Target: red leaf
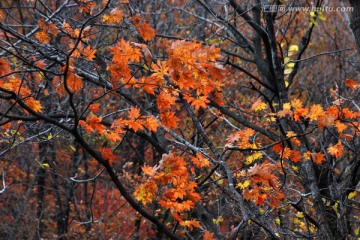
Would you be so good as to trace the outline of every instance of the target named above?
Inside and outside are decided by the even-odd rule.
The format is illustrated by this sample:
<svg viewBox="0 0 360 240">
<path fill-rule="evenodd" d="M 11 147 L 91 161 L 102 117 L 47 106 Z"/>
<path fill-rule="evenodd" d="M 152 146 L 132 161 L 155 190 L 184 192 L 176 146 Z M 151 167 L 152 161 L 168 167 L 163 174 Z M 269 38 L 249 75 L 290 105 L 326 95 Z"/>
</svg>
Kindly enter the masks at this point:
<svg viewBox="0 0 360 240">
<path fill-rule="evenodd" d="M 356 81 L 348 79 L 347 78 L 344 82 L 345 85 L 352 89 L 356 89 L 360 87 L 360 84 Z"/>
</svg>

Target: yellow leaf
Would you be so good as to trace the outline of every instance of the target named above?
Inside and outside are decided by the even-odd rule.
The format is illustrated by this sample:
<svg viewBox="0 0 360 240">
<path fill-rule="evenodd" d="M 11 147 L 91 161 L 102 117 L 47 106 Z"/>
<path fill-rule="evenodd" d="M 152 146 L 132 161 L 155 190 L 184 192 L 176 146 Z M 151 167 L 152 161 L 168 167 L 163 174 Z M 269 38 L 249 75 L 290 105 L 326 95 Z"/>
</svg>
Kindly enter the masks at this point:
<svg viewBox="0 0 360 240">
<path fill-rule="evenodd" d="M 287 75 L 291 73 L 292 72 L 292 68 L 287 68 L 286 70 L 285 68 L 284 74 Z"/>
<path fill-rule="evenodd" d="M 220 223 L 224 221 L 222 220 L 224 220 L 222 216 L 220 216 L 216 219 L 213 219 L 213 223 L 215 224 L 219 224 Z"/>
<path fill-rule="evenodd" d="M 296 45 L 291 45 L 289 48 L 289 52 L 293 52 L 298 51 L 298 46 Z"/>
<path fill-rule="evenodd" d="M 50 168 L 50 165 L 48 163 L 44 163 L 41 165 L 44 169 L 44 167 L 49 168 Z"/>
<path fill-rule="evenodd" d="M 70 148 L 75 152 L 76 152 L 76 148 L 74 146 L 70 145 Z"/>
<path fill-rule="evenodd" d="M 281 224 L 281 220 L 278 218 L 276 218 L 275 221 L 279 226 Z"/>
<path fill-rule="evenodd" d="M 326 17 L 324 16 L 322 12 L 318 12 L 318 18 L 323 21 L 326 21 Z"/>
<path fill-rule="evenodd" d="M 258 98 L 254 103 L 251 108 L 251 109 L 255 111 L 255 112 L 263 110 L 266 108 L 266 104 L 263 102 L 262 102 L 261 98 Z"/>
<path fill-rule="evenodd" d="M 337 201 L 333 206 L 333 208 L 336 213 L 339 218 L 340 216 L 340 214 L 338 210 L 339 202 Z"/>
<path fill-rule="evenodd" d="M 250 180 L 247 180 L 242 183 L 238 183 L 237 186 L 238 187 L 242 189 L 244 189 L 250 185 Z"/>
<path fill-rule="evenodd" d="M 44 169 L 46 166 L 46 168 L 50 168 L 50 165 L 47 163 L 41 163 L 40 161 L 36 160 L 35 161 L 39 163 L 40 167 Z"/>
<path fill-rule="evenodd" d="M 357 193 L 355 190 L 354 192 L 350 192 L 348 195 L 348 199 L 350 199 L 354 198 L 357 194 Z"/>
<path fill-rule="evenodd" d="M 294 62 L 290 62 L 286 64 L 286 67 L 289 68 L 294 68 L 295 64 Z"/>
<path fill-rule="evenodd" d="M 297 167 L 293 165 L 292 167 L 291 165 L 292 170 L 295 172 L 299 171 L 298 170 L 298 167 Z"/>
<path fill-rule="evenodd" d="M 283 106 L 283 110 L 290 110 L 291 108 L 291 107 L 290 103 L 284 103 Z"/>
<path fill-rule="evenodd" d="M 146 70 L 150 70 L 148 66 L 145 64 L 144 63 L 142 67 Z"/>
<path fill-rule="evenodd" d="M 262 158 L 262 153 L 260 152 L 255 152 L 255 153 L 247 157 L 246 158 L 245 162 L 243 162 L 247 165 L 251 164 L 252 162 L 261 158 Z"/>
<path fill-rule="evenodd" d="M 302 212 L 298 212 L 296 215 L 297 218 L 303 218 L 304 217 L 304 213 Z"/>
<path fill-rule="evenodd" d="M 355 229 L 354 232 L 356 236 L 358 236 L 360 231 L 360 227 L 359 227 Z"/>
</svg>

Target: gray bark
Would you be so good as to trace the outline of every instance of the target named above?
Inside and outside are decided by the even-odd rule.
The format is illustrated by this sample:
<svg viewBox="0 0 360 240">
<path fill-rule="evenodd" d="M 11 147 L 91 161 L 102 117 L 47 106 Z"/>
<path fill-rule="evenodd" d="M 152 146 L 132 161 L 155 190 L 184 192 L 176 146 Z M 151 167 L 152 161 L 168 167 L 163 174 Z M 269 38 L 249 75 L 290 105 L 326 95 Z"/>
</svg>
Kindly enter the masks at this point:
<svg viewBox="0 0 360 240">
<path fill-rule="evenodd" d="M 350 26 L 353 32 L 357 45 L 358 49 L 360 49 L 360 1 L 358 0 L 349 0 L 350 4 L 353 8 L 353 10 L 351 14 L 350 22 Z"/>
</svg>

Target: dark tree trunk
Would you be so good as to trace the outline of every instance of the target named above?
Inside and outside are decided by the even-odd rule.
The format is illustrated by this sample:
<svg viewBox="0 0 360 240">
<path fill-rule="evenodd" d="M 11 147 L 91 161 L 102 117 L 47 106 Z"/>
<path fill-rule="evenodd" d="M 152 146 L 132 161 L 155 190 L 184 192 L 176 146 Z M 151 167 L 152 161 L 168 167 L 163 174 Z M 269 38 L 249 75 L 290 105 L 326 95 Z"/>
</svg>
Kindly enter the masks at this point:
<svg viewBox="0 0 360 240">
<path fill-rule="evenodd" d="M 44 167 L 39 167 L 37 174 L 38 179 L 37 180 L 37 218 L 38 222 L 37 237 L 38 239 L 42 239 L 42 235 L 44 231 L 45 227 L 43 220 L 44 218 L 44 208 L 45 188 L 45 177 L 46 171 Z M 39 145 L 39 161 L 42 165 L 42 163 L 46 163 L 46 155 L 47 143 L 42 141 Z"/>
<path fill-rule="evenodd" d="M 360 50 L 360 1 L 358 0 L 349 0 L 350 3 L 353 8 L 353 9 L 350 20 L 351 24 L 350 26 L 354 34 L 358 49 Z"/>
</svg>

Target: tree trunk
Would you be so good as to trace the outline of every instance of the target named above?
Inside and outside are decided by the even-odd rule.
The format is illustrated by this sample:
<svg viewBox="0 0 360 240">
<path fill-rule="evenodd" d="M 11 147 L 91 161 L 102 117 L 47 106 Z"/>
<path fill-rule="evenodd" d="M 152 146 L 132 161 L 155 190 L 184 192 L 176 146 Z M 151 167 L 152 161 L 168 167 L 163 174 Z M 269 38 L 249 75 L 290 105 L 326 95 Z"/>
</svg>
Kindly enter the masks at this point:
<svg viewBox="0 0 360 240">
<path fill-rule="evenodd" d="M 350 20 L 351 24 L 350 26 L 354 34 L 358 49 L 360 49 L 360 1 L 358 0 L 349 0 L 350 3 L 353 8 L 353 9 Z"/>
</svg>

